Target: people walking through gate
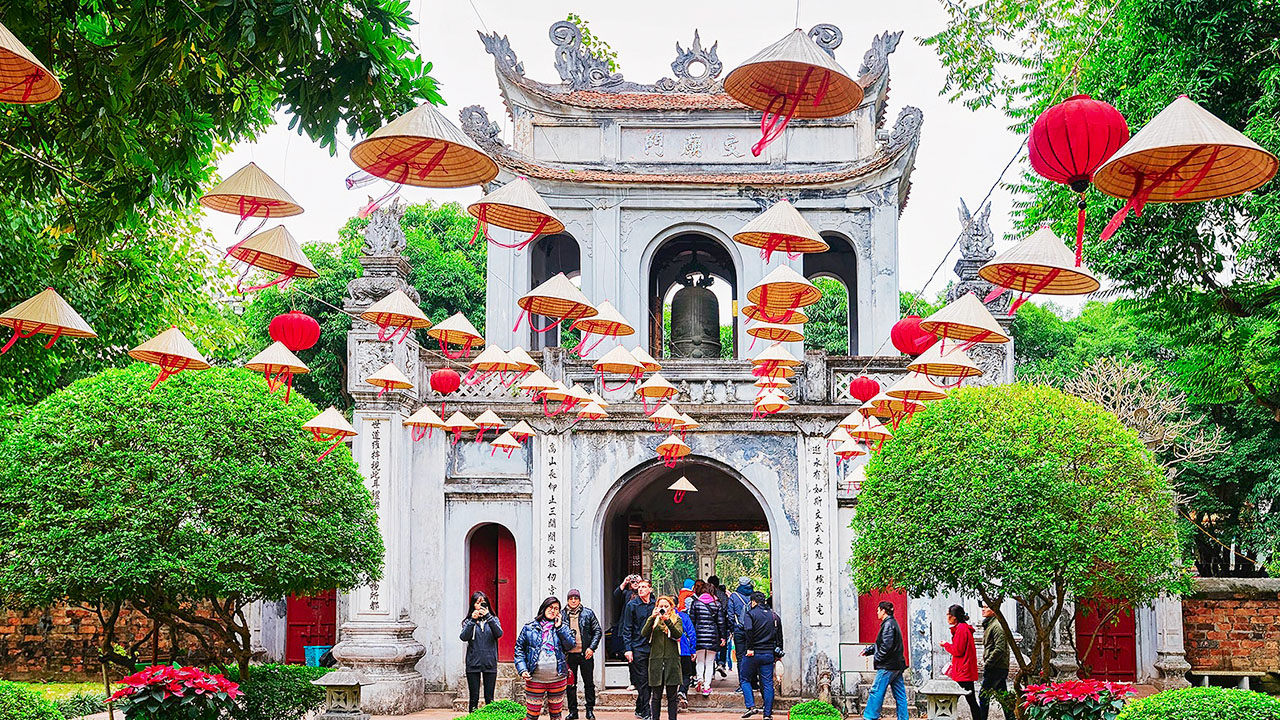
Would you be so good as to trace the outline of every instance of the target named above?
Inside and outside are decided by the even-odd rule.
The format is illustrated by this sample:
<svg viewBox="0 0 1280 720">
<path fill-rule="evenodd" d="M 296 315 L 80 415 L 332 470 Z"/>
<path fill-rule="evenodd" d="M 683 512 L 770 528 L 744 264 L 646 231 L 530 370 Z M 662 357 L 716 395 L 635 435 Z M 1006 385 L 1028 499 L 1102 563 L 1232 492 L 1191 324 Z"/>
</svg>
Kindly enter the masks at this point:
<svg viewBox="0 0 1280 720">
<path fill-rule="evenodd" d="M 693 589 L 695 581 L 691 579 L 686 579 L 675 597 L 677 611 L 687 608 L 686 602 L 688 598 L 694 595 Z"/>
<path fill-rule="evenodd" d="M 1007 682 L 1010 666 L 1010 645 L 1004 628 L 995 616 L 995 612 L 983 601 L 981 607 L 984 646 L 982 680 L 978 696 L 980 710 L 975 720 L 987 720 L 992 700 L 984 694 L 990 691 L 1007 692 Z"/>
<path fill-rule="evenodd" d="M 980 717 L 980 709 L 974 686 L 978 676 L 975 645 L 973 629 L 967 622 L 969 616 L 961 605 L 950 605 L 946 618 L 951 626 L 952 641 L 940 643 L 941 647 L 952 655 L 952 660 L 946 674 L 967 691 L 965 696 L 974 718 Z"/>
<path fill-rule="evenodd" d="M 516 642 L 514 657 L 515 666 L 525 683 L 526 720 L 538 720 L 545 703 L 551 720 L 561 720 L 568 681 L 567 652 L 575 642 L 569 628 L 563 621 L 560 601 L 554 597 L 548 597 L 541 603 L 536 617 L 522 628 Z"/>
<path fill-rule="evenodd" d="M 462 623 L 460 639 L 467 642 L 465 664 L 469 695 L 469 713 L 477 709 L 482 681 L 484 690 L 484 700 L 486 705 L 493 702 L 498 668 L 497 649 L 497 640 L 504 634 L 497 617 L 491 612 L 489 600 L 484 592 L 476 591 L 471 596 L 467 614 Z"/>
<path fill-rule="evenodd" d="M 739 665 L 739 672 L 741 676 L 741 663 L 745 653 L 745 644 L 742 634 L 742 625 L 750 603 L 750 597 L 754 590 L 750 578 L 743 576 L 738 578 L 739 584 L 736 590 L 728 595 L 727 611 L 730 624 L 734 648 L 734 659 Z"/>
<path fill-rule="evenodd" d="M 743 620 L 743 634 L 746 648 L 739 668 L 741 689 L 747 709 L 742 718 L 748 718 L 756 713 L 752 681 L 757 681 L 762 695 L 764 720 L 771 720 L 774 698 L 774 674 L 775 664 L 783 655 L 783 638 L 780 619 L 769 606 L 765 594 L 759 591 L 751 593 L 748 610 Z"/>
<path fill-rule="evenodd" d="M 621 623 L 627 605 L 635 595 L 635 589 L 641 578 L 636 574 L 630 574 L 623 581 L 612 593 L 612 626 L 607 633 L 606 647 L 609 657 L 615 659 L 623 658 L 625 649 L 621 632 Z"/>
<path fill-rule="evenodd" d="M 677 600 L 676 614 L 680 619 L 682 626 L 682 634 L 679 641 L 681 664 L 681 682 L 679 688 L 680 708 L 684 709 L 688 707 L 687 696 L 689 685 L 694 673 L 694 655 L 696 651 L 696 644 L 697 634 L 687 610 L 687 600 Z M 690 589 L 688 598 L 692 598 L 692 589 Z"/>
<path fill-rule="evenodd" d="M 641 632 L 646 621 L 656 609 L 649 582 L 641 579 L 636 585 L 636 594 L 626 605 L 620 625 L 620 633 L 623 639 L 624 655 L 629 665 L 631 683 L 637 692 L 635 716 L 647 720 L 651 717 L 649 676 L 650 646 L 650 639 Z"/>
<path fill-rule="evenodd" d="M 696 679 L 695 691 L 700 692 L 705 696 L 710 696 L 717 656 L 726 646 L 727 630 L 727 613 L 711 591 L 711 585 L 700 580 L 694 587 L 695 597 L 690 599 L 691 606 L 689 614 L 694 626 L 696 635 L 695 674 Z"/>
<path fill-rule="evenodd" d="M 727 670 L 731 668 L 729 657 L 729 626 L 727 622 L 722 637 L 724 641 L 716 656 L 716 670 L 722 678 L 727 678 Z M 709 591 L 719 603 L 722 611 L 727 615 L 728 609 L 728 593 L 717 575 L 712 575 L 706 581 L 710 587 Z"/>
<path fill-rule="evenodd" d="M 652 692 L 650 716 L 655 720 L 660 717 L 662 698 L 665 690 L 667 698 L 667 720 L 676 720 L 678 711 L 678 690 L 682 671 L 680 653 L 680 639 L 683 633 L 683 625 L 675 610 L 675 600 L 669 596 L 662 596 L 657 599 L 653 609 L 641 629 L 641 634 L 647 638 L 650 644 L 650 653 L 648 663 L 648 682 Z"/>
<path fill-rule="evenodd" d="M 863 714 L 865 720 L 880 720 L 886 693 L 891 689 L 894 697 L 897 720 L 908 720 L 907 696 L 902 674 L 907 667 L 903 634 L 894 616 L 895 610 L 891 602 L 883 601 L 878 604 L 877 616 L 881 623 L 875 643 L 864 649 L 863 655 L 873 655 L 873 664 L 876 674 Z"/>
<path fill-rule="evenodd" d="M 565 614 L 570 631 L 574 637 L 574 643 L 568 652 L 569 685 L 567 690 L 568 720 L 575 720 L 579 717 L 577 699 L 577 679 L 581 678 L 584 689 L 586 720 L 595 720 L 594 710 L 596 695 L 594 672 L 594 656 L 602 636 L 600 624 L 594 612 L 582 604 L 580 591 L 572 588 L 567 595 Z"/>
</svg>

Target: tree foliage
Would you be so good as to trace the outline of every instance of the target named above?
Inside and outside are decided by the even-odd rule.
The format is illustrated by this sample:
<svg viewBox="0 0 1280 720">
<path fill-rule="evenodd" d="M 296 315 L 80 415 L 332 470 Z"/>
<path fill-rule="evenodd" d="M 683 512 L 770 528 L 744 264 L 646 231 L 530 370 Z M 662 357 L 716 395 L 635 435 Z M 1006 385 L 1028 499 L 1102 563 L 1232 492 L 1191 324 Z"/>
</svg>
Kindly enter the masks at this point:
<svg viewBox="0 0 1280 720">
<path fill-rule="evenodd" d="M 915 596 L 951 591 L 982 598 L 994 609 L 1005 599 L 1014 599 L 1032 620 L 1035 638 L 1029 653 L 1016 646 L 1020 687 L 1030 678 L 1050 676 L 1050 630 L 1063 615 L 1066 599 L 1116 598 L 1138 603 L 1181 586 L 1172 492 L 1160 468 L 1135 435 L 1103 409 L 1045 386 L 1016 385 L 958 389 L 905 422 L 869 461 L 853 524 L 855 535 L 851 569 L 858 588 L 898 587 Z M 999 620 L 1008 632 L 1013 620 L 998 612 Z"/>
<path fill-rule="evenodd" d="M 315 406 L 295 394 L 289 403 L 268 393 L 261 377 L 244 370 L 220 368 L 183 372 L 148 390 L 156 368 L 141 363 L 79 380 L 35 406 L 0 444 L 0 526 L 11 529 L 0 537 L 0 602 L 9 607 L 37 607 L 65 601 L 95 610 L 106 629 L 102 655 L 131 667 L 137 657 L 119 656 L 113 649 L 113 621 L 127 602 L 161 625 L 186 633 L 222 663 L 232 658 L 244 672 L 252 649 L 244 609 L 254 601 L 356 586 L 377 578 L 381 573 L 382 543 L 372 502 L 348 450 L 341 447 L 317 463 L 322 448 L 300 426 L 316 414 Z"/>
<path fill-rule="evenodd" d="M 609 72 L 617 72 L 620 68 L 616 51 L 612 49 L 608 42 L 593 33 L 589 28 L 588 21 L 574 13 L 569 13 L 566 20 L 576 26 L 580 32 L 583 46 L 589 53 L 605 62 Z"/>
<path fill-rule="evenodd" d="M 840 281 L 827 277 L 819 277 L 813 281 L 822 294 L 821 301 L 804 310 L 810 319 L 803 327 L 805 333 L 804 344 L 805 348 L 819 348 L 825 350 L 828 355 L 850 355 L 848 317 L 849 295 L 847 290 Z"/>
</svg>

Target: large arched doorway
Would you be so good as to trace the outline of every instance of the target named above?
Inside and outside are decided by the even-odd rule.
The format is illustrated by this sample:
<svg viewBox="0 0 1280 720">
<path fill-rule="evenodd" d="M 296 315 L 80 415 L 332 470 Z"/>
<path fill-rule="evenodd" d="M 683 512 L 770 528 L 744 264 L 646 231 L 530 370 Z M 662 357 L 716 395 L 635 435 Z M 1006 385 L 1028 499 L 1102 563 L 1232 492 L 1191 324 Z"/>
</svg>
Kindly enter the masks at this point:
<svg viewBox="0 0 1280 720">
<path fill-rule="evenodd" d="M 479 526 L 473 530 L 468 541 L 468 587 L 465 598 L 458 600 L 460 617 L 471 594 L 477 591 L 483 592 L 490 599 L 491 609 L 496 616 L 504 631 L 498 643 L 498 658 L 500 662 L 513 662 L 515 640 L 518 634 L 516 610 L 518 589 L 517 582 L 516 547 L 513 535 L 505 526 L 494 523 Z"/>
<path fill-rule="evenodd" d="M 534 288 L 561 272 L 580 286 L 581 264 L 581 252 L 577 241 L 567 233 L 540 236 L 529 246 L 530 260 L 530 288 Z M 528 348 L 534 350 L 561 345 L 561 335 L 565 328 L 557 326 L 540 333 L 533 329 L 534 324 L 530 323 L 530 338 Z M 539 318 L 539 322 L 545 322 L 544 318 Z"/>
<path fill-rule="evenodd" d="M 738 298 L 737 273 L 731 253 L 716 239 L 702 233 L 684 232 L 665 240 L 655 251 L 651 259 L 648 280 L 648 352 L 656 358 L 682 356 L 671 344 L 673 326 L 682 324 L 669 315 L 674 295 L 693 278 L 700 286 L 708 277 L 711 282 L 708 287 L 717 298 L 716 319 L 721 344 L 720 357 L 734 357 L 737 340 L 737 328 L 734 311 Z"/>
</svg>

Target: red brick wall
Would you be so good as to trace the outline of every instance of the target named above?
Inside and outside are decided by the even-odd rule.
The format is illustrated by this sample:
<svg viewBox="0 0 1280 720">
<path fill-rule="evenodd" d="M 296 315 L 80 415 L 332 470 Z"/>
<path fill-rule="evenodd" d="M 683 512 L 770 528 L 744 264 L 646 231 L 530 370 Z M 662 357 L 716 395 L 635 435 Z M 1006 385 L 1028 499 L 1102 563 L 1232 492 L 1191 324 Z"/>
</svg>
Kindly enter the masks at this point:
<svg viewBox="0 0 1280 720">
<path fill-rule="evenodd" d="M 1241 579 L 1198 578 L 1194 592 L 1183 598 L 1183 612 L 1186 654 L 1194 672 L 1207 671 L 1224 671 L 1267 672 L 1280 668 L 1280 579 Z"/>
<path fill-rule="evenodd" d="M 101 627 L 95 613 L 80 608 L 60 606 L 51 609 L 20 612 L 0 612 L 0 677 L 10 680 L 98 680 L 101 672 L 97 653 L 102 639 Z M 151 624 L 136 613 L 126 609 L 117 623 L 117 644 L 128 646 L 145 636 Z M 161 658 L 168 659 L 167 633 L 162 633 Z M 142 652 L 143 657 L 150 657 L 150 643 Z M 113 677 L 120 677 L 121 668 L 112 668 Z"/>
</svg>

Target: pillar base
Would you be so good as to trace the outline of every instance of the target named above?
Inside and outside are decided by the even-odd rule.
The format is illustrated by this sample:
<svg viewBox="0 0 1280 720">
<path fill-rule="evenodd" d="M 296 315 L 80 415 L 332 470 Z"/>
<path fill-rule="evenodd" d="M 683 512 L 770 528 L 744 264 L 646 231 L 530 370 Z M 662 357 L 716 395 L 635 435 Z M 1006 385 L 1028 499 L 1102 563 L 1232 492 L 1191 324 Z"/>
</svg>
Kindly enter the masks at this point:
<svg viewBox="0 0 1280 720">
<path fill-rule="evenodd" d="M 1179 652 L 1159 652 L 1155 666 L 1158 674 L 1152 683 L 1162 690 L 1186 688 L 1192 685 L 1186 678 L 1187 673 L 1192 669 L 1184 654 Z"/>
<path fill-rule="evenodd" d="M 354 620 L 342 626 L 342 640 L 333 650 L 334 657 L 341 665 L 359 670 L 372 683 L 361 688 L 361 710 L 374 715 L 399 715 L 412 713 L 425 708 L 427 701 L 425 678 L 414 667 L 425 652 L 426 648 L 412 637 L 416 626 L 403 611 L 396 621 Z"/>
</svg>

